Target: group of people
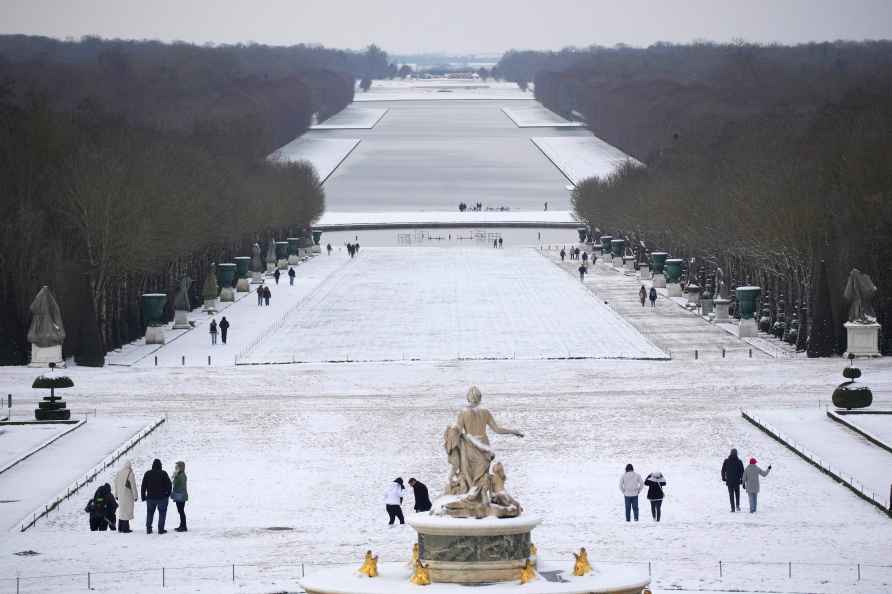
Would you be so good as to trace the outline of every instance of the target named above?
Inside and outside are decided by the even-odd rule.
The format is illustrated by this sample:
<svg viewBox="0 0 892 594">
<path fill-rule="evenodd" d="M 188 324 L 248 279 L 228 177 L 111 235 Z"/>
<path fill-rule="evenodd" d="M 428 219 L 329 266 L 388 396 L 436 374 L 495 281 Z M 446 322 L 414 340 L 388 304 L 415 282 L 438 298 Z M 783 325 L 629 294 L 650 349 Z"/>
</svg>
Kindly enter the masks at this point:
<svg viewBox="0 0 892 594">
<path fill-rule="evenodd" d="M 346 246 L 348 254 L 350 258 L 354 258 L 358 254 L 360 249 L 360 245 L 358 241 L 355 243 L 347 243 Z"/>
<path fill-rule="evenodd" d="M 263 283 L 257 288 L 257 306 L 269 306 L 271 297 L 271 292 L 270 287 Z M 275 272 L 278 273 L 278 270 Z"/>
<path fill-rule="evenodd" d="M 293 286 L 296 275 L 294 268 L 289 266 L 288 273 L 290 285 Z M 276 268 L 273 275 L 275 282 L 278 286 L 281 274 L 280 269 Z"/>
<path fill-rule="evenodd" d="M 493 248 L 502 248 L 503 246 L 503 238 L 501 237 L 497 237 L 499 238 L 493 239 Z"/>
<path fill-rule="evenodd" d="M 650 504 L 653 521 L 660 522 L 661 516 L 662 503 L 665 496 L 664 488 L 668 484 L 661 472 L 657 471 L 650 473 L 647 478 L 642 480 L 641 476 L 635 472 L 632 464 L 627 464 L 624 473 L 620 478 L 619 487 L 624 496 L 625 512 L 625 518 L 628 523 L 633 515 L 635 522 L 639 520 L 638 496 L 644 487 L 648 487 L 647 498 Z"/>
<path fill-rule="evenodd" d="M 218 325 L 215 319 L 212 319 L 209 327 L 209 331 L 212 345 L 217 344 L 217 340 L 218 328 L 223 345 L 227 343 L 227 337 L 230 324 L 224 315 Z"/>
<path fill-rule="evenodd" d="M 571 261 L 576 260 L 582 260 L 584 263 L 588 261 L 588 256 L 587 252 L 581 250 L 577 247 L 571 247 L 568 253 L 564 247 L 559 252 L 561 260 L 563 262 L 568 255 Z"/>
<path fill-rule="evenodd" d="M 402 477 L 398 477 L 394 481 L 390 483 L 385 494 L 385 506 L 389 519 L 389 525 L 393 525 L 398 518 L 400 524 L 404 524 L 405 521 L 402 510 L 402 504 L 405 493 L 405 487 Z M 417 513 L 431 510 L 432 505 L 426 485 L 414 478 L 410 478 L 408 482 L 414 493 L 414 511 Z"/>
<path fill-rule="evenodd" d="M 645 307 L 646 301 L 649 299 L 651 307 L 655 307 L 655 303 L 658 295 L 656 289 L 653 287 L 650 288 L 649 292 L 643 284 L 642 284 L 639 291 L 639 300 L 642 307 Z"/>
<path fill-rule="evenodd" d="M 165 534 L 166 514 L 169 500 L 174 500 L 179 516 L 179 525 L 174 531 L 187 532 L 185 505 L 188 500 L 187 478 L 183 461 L 177 461 L 172 478 L 163 470 L 161 460 L 155 459 L 150 470 L 145 473 L 138 492 L 134 473 L 130 461 L 126 461 L 113 479 L 114 487 L 106 483 L 98 488 L 86 506 L 85 512 L 89 514 L 90 531 L 116 530 L 121 533 L 131 533 L 130 521 L 134 518 L 134 508 L 138 495 L 146 505 L 146 532 L 152 534 L 155 512 L 158 512 L 157 534 Z"/>
<path fill-rule="evenodd" d="M 769 465 L 765 471 L 759 467 L 755 458 L 751 457 L 746 468 L 738 456 L 736 448 L 731 450 L 729 456 L 724 460 L 721 470 L 721 477 L 727 488 L 729 497 L 731 512 L 740 512 L 740 491 L 741 485 L 746 492 L 749 500 L 749 512 L 754 514 L 757 510 L 757 501 L 760 490 L 760 477 L 766 477 L 773 467 Z"/>
</svg>

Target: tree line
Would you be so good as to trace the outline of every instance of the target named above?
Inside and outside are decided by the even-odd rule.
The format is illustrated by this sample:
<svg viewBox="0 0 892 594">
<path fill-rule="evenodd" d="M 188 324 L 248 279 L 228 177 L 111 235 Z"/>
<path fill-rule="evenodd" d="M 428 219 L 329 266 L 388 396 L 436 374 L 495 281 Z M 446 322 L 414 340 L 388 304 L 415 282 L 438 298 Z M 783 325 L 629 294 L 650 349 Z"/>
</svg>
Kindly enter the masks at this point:
<svg viewBox="0 0 892 594">
<path fill-rule="evenodd" d="M 269 162 L 265 156 L 308 129 L 314 114 L 323 119 L 352 102 L 355 80 L 388 62 L 384 51 L 346 52 L 310 46 L 279 48 L 263 46 L 204 47 L 153 42 L 105 41 L 90 37 L 75 43 L 23 36 L 0 36 L 0 304 L 0 363 L 26 363 L 29 351 L 25 336 L 30 319 L 28 308 L 40 285 L 49 284 L 58 298 L 68 332 L 63 352 L 85 364 L 102 365 L 104 354 L 143 335 L 139 296 L 147 291 L 173 294 L 182 275 L 192 276 L 194 304 L 210 263 L 250 254 L 251 243 L 303 233 L 324 209 L 324 195 L 315 170 L 307 163 L 283 164 Z"/>
<path fill-rule="evenodd" d="M 892 353 L 892 177 L 892 42 L 838 42 L 787 47 L 744 44 L 657 45 L 647 48 L 593 48 L 552 53 L 508 53 L 498 67 L 518 81 L 533 81 L 537 98 L 554 111 L 585 121 L 595 134 L 647 163 L 645 167 L 625 166 L 609 178 L 586 180 L 574 190 L 573 201 L 577 214 L 598 230 L 630 238 L 630 243 L 669 252 L 711 270 L 720 265 L 736 285 L 757 284 L 776 295 L 783 293 L 789 321 L 794 301 L 803 308 L 810 335 L 799 338 L 799 347 L 816 356 L 844 352 L 846 307 L 841 295 L 849 270 L 856 268 L 871 275 L 880 290 L 876 302 L 883 353 Z"/>
</svg>

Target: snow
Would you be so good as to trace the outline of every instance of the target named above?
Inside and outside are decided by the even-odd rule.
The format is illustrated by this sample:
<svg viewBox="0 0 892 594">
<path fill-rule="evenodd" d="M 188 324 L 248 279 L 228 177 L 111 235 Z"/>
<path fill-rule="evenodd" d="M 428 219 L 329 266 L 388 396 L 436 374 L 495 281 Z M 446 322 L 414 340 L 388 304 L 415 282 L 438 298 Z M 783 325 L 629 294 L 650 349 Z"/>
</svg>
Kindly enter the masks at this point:
<svg viewBox="0 0 892 594">
<path fill-rule="evenodd" d="M 279 328 L 238 360 L 242 363 L 281 363 L 292 362 L 486 359 L 589 358 L 666 358 L 665 354 L 581 286 L 578 282 L 530 248 L 496 249 L 485 247 L 428 248 L 374 248 L 361 250 L 359 257 L 330 276 L 325 287 L 288 315 Z M 557 302 L 573 316 L 558 315 L 554 310 Z"/>
<path fill-rule="evenodd" d="M 869 441 L 862 436 L 829 418 L 823 408 L 814 407 L 804 409 L 782 410 L 756 410 L 749 413 L 759 422 L 777 433 L 786 441 L 828 470 L 839 476 L 885 507 L 889 502 L 889 490 L 892 483 L 892 454 Z M 768 464 L 759 462 L 763 468 Z M 831 478 L 826 477 L 827 481 L 833 482 Z"/>
<path fill-rule="evenodd" d="M 520 128 L 539 128 L 543 127 L 558 128 L 577 128 L 584 127 L 585 123 L 568 121 L 537 102 L 531 105 L 527 105 L 501 108 L 505 115 L 509 118 Z"/>
<path fill-rule="evenodd" d="M 439 226 L 458 225 L 465 226 L 488 225 L 513 225 L 517 224 L 539 226 L 567 225 L 575 228 L 580 225 L 573 213 L 565 210 L 513 211 L 469 211 L 461 212 L 457 210 L 447 211 L 404 211 L 360 212 L 326 211 L 313 227 L 317 229 L 334 230 L 340 227 L 373 226 L 377 228 L 384 228 L 392 226 L 418 226 L 435 225 Z"/>
<path fill-rule="evenodd" d="M 887 445 L 892 445 L 892 410 L 887 414 L 850 414 L 840 415 L 845 421 L 873 436 Z"/>
<path fill-rule="evenodd" d="M 424 591 L 445 594 L 468 588 L 483 594 L 586 594 L 643 588 L 649 581 L 646 570 L 619 567 L 597 568 L 588 576 L 572 576 L 572 563 L 539 563 L 537 578 L 524 585 L 520 585 L 519 581 L 468 586 L 457 586 L 453 584 L 433 583 L 424 587 Z M 312 574 L 300 581 L 304 587 L 315 592 L 330 594 L 399 594 L 418 593 L 419 587 L 410 583 L 409 579 L 413 572 L 405 563 L 386 563 L 378 561 L 379 576 L 371 579 L 358 573 L 356 567 L 345 567 L 330 569 Z M 542 576 L 542 572 L 555 573 L 561 581 L 551 581 Z"/>
<path fill-rule="evenodd" d="M 368 92 L 357 90 L 353 103 L 360 103 L 374 101 L 427 101 L 450 100 L 508 100 L 533 101 L 534 97 L 532 91 L 524 92 L 514 83 L 495 81 L 478 81 L 447 79 L 423 80 L 376 80 Z"/>
<path fill-rule="evenodd" d="M 613 146 L 594 136 L 584 137 L 534 137 L 530 139 L 573 184 L 577 185 L 585 179 L 594 177 L 605 178 L 615 171 L 619 166 L 628 161 L 640 165 L 638 161 Z"/>
<path fill-rule="evenodd" d="M 4 472 L 7 468 L 37 448 L 64 433 L 73 429 L 75 425 L 67 424 L 34 424 L 32 425 L 14 425 L 0 426 L 0 473 Z"/>
<path fill-rule="evenodd" d="M 98 416 L 91 418 L 80 428 L 64 436 L 7 471 L 0 476 L 0 500 L 5 502 L 0 507 L 0 530 L 19 530 L 22 522 L 60 493 L 64 494 L 66 488 L 94 465 L 99 462 L 144 426 L 146 418 Z M 89 485 L 73 498 L 80 510 L 92 494 Z"/>
<path fill-rule="evenodd" d="M 362 108 L 351 104 L 343 110 L 319 124 L 310 127 L 311 130 L 366 129 L 372 129 L 384 116 L 389 109 Z"/>
<path fill-rule="evenodd" d="M 521 529 L 530 530 L 542 522 L 543 518 L 535 515 L 525 514 L 512 518 L 498 518 L 494 517 L 478 518 L 458 518 L 442 515 L 435 515 L 431 513 L 408 514 L 406 521 L 416 529 L 424 531 L 433 530 L 437 533 L 450 533 L 457 530 L 470 533 L 489 530 L 496 528 L 514 533 Z M 434 508 L 443 503 L 443 499 L 453 496 L 444 496 L 433 502 Z"/>
<path fill-rule="evenodd" d="M 268 157 L 272 160 L 285 162 L 306 161 L 312 164 L 323 183 L 360 143 L 360 139 L 352 138 L 323 138 L 316 136 L 304 135 L 279 148 Z"/>
</svg>

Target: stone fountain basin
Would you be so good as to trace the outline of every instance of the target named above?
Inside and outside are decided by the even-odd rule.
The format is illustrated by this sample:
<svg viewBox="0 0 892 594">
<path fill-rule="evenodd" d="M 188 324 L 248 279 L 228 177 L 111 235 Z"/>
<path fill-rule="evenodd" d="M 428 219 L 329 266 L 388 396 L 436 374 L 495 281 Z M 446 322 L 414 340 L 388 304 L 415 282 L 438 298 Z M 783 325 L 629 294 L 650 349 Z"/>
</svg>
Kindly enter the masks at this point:
<svg viewBox="0 0 892 594">
<path fill-rule="evenodd" d="M 537 579 L 522 586 L 518 580 L 472 586 L 474 594 L 640 594 L 650 581 L 645 571 L 628 568 L 616 568 L 596 569 L 591 575 L 578 577 L 572 575 L 573 560 L 569 559 L 565 564 L 539 562 Z M 420 592 L 432 594 L 460 593 L 467 594 L 470 590 L 468 585 L 448 583 L 433 583 L 428 586 L 417 586 L 408 581 L 413 572 L 406 563 L 379 563 L 379 577 L 369 578 L 356 572 L 360 562 L 354 567 L 342 567 L 323 570 L 305 577 L 300 583 L 308 594 L 416 594 Z"/>
</svg>

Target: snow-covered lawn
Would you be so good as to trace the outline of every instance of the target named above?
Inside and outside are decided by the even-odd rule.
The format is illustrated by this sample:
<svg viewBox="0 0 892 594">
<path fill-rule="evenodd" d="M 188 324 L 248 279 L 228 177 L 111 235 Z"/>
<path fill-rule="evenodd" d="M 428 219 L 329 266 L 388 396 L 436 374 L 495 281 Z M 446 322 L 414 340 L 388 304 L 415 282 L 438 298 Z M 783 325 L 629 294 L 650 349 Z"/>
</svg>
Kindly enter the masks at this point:
<svg viewBox="0 0 892 594">
<path fill-rule="evenodd" d="M 51 424 L 49 425 L 10 425 L 0 427 L 0 472 L 19 459 L 41 445 L 72 429 L 72 425 L 62 424 Z M 32 408 L 28 416 L 30 420 L 34 420 Z M 17 411 L 20 418 L 26 416 L 22 411 Z"/>
<path fill-rule="evenodd" d="M 333 361 L 372 361 L 481 359 L 596 358 L 667 358 L 665 354 L 590 293 L 580 283 L 557 268 L 531 248 L 497 249 L 486 247 L 427 248 L 374 248 L 363 250 L 350 266 L 339 269 L 312 297 L 291 312 L 279 328 L 238 360 L 242 363 Z"/>
<path fill-rule="evenodd" d="M 537 102 L 532 105 L 526 105 L 510 107 L 502 107 L 502 110 L 508 118 L 512 120 L 519 128 L 540 128 L 544 127 L 557 128 L 575 128 L 584 127 L 585 123 L 569 121 L 548 109 L 541 104 Z"/>
<path fill-rule="evenodd" d="M 352 138 L 322 138 L 318 136 L 304 135 L 279 148 L 268 157 L 273 160 L 290 162 L 299 161 L 307 161 L 313 165 L 321 181 L 325 181 L 360 143 L 360 139 Z"/>
<path fill-rule="evenodd" d="M 845 421 L 874 436 L 886 444 L 892 444 L 892 414 L 851 414 L 843 416 Z"/>
<path fill-rule="evenodd" d="M 358 107 L 354 105 L 349 105 L 345 109 L 321 123 L 310 127 L 311 130 L 363 129 L 372 129 L 381 119 L 387 113 L 388 109 L 381 109 Z"/>
<path fill-rule="evenodd" d="M 579 184 L 582 180 L 593 177 L 607 177 L 624 163 L 631 160 L 634 164 L 639 162 L 617 148 L 594 136 L 584 137 L 534 137 L 530 139 L 564 174 L 573 184 Z"/>
<path fill-rule="evenodd" d="M 449 225 L 470 225 L 485 224 L 564 225 L 578 227 L 579 224 L 573 212 L 564 210 L 514 211 L 469 211 L 461 212 L 456 209 L 451 211 L 420 211 L 358 212 L 326 211 L 313 227 L 334 231 L 338 227 L 348 227 L 360 225 L 380 227 L 435 224 L 440 226 Z"/>
<path fill-rule="evenodd" d="M 452 80 L 443 79 L 429 80 L 416 80 L 376 80 L 368 92 L 356 91 L 354 102 L 385 101 L 448 100 L 535 100 L 532 91 L 523 92 L 515 83 L 494 81 Z"/>
</svg>

